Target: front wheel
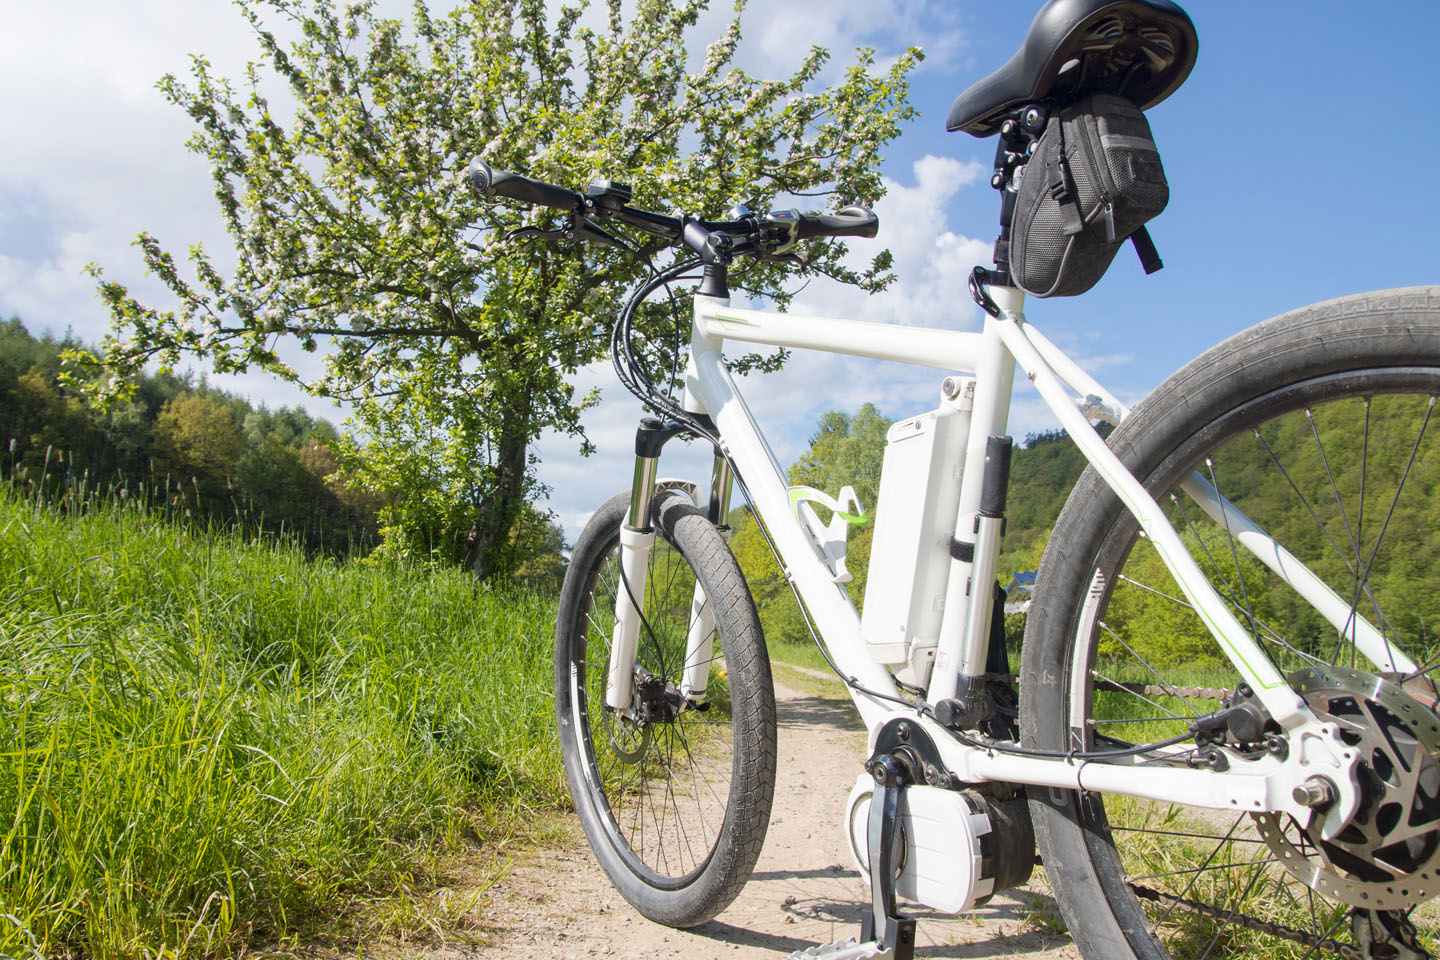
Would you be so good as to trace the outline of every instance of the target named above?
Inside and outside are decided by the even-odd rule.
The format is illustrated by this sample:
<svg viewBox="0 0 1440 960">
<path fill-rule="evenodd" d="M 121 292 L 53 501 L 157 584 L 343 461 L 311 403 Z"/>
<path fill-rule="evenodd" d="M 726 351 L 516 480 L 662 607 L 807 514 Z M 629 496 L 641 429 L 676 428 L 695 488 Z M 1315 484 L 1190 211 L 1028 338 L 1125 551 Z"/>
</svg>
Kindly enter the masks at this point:
<svg viewBox="0 0 1440 960">
<path fill-rule="evenodd" d="M 562 754 L 572 797 L 595 856 L 619 892 L 648 919 L 678 928 L 704 923 L 729 905 L 751 874 L 765 836 L 773 796 L 776 761 L 776 717 L 770 670 L 756 611 L 738 566 L 719 531 L 679 494 L 669 490 L 656 496 L 651 517 L 657 536 L 648 558 L 640 644 L 634 667 L 637 702 L 631 711 L 607 708 L 605 690 L 617 604 L 626 601 L 621 571 L 620 531 L 629 507 L 629 493 L 617 495 L 599 509 L 576 543 L 561 593 L 555 652 L 556 707 Z M 686 676 L 686 650 L 697 621 L 712 635 L 699 645 L 708 652 L 703 695 L 696 693 L 695 663 Z"/>
<path fill-rule="evenodd" d="M 1352 296 L 1287 314 L 1233 337 L 1185 367 L 1136 408 L 1108 442 L 1161 505 L 1211 583 L 1318 716 L 1338 725 L 1364 758 L 1362 811 L 1339 837 L 1328 839 L 1288 816 L 1240 815 L 1086 792 L 1031 790 L 1038 845 L 1063 914 L 1085 957 L 1104 957 L 1423 957 L 1435 949 L 1440 871 L 1440 721 L 1433 712 L 1436 689 L 1426 673 L 1391 669 L 1402 651 L 1423 668 L 1440 648 L 1440 536 L 1440 415 L 1440 287 Z M 1119 500 L 1091 469 L 1070 496 L 1047 546 L 1024 639 L 1021 736 L 1028 746 L 1064 752 L 1166 740 L 1235 696 L 1240 679 Z M 1197 474 L 1319 576 L 1342 601 L 1340 623 L 1313 607 L 1250 551 L 1224 514 L 1213 520 L 1181 485 L 1196 489 Z M 1247 744 L 1232 731 L 1225 748 L 1240 756 L 1268 748 L 1260 732 Z M 1356 636 L 1371 627 L 1384 641 L 1364 651 Z M 1199 749 L 1167 762 L 1207 762 Z"/>
</svg>

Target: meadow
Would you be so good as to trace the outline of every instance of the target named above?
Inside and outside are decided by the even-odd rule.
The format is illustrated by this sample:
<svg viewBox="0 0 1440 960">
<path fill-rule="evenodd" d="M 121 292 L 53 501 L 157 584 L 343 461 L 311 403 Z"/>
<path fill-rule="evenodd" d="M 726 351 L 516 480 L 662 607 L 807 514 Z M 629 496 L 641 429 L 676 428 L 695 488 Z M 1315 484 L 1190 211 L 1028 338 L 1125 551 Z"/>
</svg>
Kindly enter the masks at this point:
<svg viewBox="0 0 1440 960">
<path fill-rule="evenodd" d="M 330 926 L 348 901 L 405 887 L 436 855 L 508 830 L 530 810 L 554 807 L 565 795 L 551 716 L 552 598 L 519 591 L 491 592 L 461 570 L 312 559 L 296 545 L 173 524 L 120 496 L 46 499 L 0 483 L 0 867 L 0 955 L 55 957 L 210 956 L 288 942 Z"/>
</svg>

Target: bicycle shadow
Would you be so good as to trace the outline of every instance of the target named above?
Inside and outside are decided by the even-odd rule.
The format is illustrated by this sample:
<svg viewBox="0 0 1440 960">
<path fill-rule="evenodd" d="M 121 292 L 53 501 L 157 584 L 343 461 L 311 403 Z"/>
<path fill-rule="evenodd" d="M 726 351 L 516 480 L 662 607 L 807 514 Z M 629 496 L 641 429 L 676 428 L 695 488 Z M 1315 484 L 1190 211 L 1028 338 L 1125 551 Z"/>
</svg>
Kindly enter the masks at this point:
<svg viewBox="0 0 1440 960">
<path fill-rule="evenodd" d="M 781 726 L 821 726 L 840 731 L 864 731 L 865 727 L 850 699 L 841 692 L 832 693 L 800 688 L 803 684 L 787 681 L 787 673 L 798 668 L 777 663 L 775 681 L 779 703 L 779 722 Z"/>
<path fill-rule="evenodd" d="M 1028 955 L 1070 945 L 1072 939 L 1063 932 L 1033 926 L 1036 912 L 1055 912 L 1054 900 L 1049 896 L 1022 889 L 1009 891 L 984 906 L 958 916 L 942 913 L 912 904 L 902 907 L 902 914 L 917 921 L 917 956 L 956 959 Z M 853 899 L 787 897 L 781 908 L 786 917 L 812 924 L 821 922 L 834 926 L 836 939 L 857 936 L 866 905 Z M 739 948 L 752 948 L 783 953 L 814 946 L 817 941 L 796 936 L 772 933 L 715 919 L 688 932 L 718 943 Z M 991 936 L 981 936 L 971 942 L 937 943 L 956 921 L 967 922 L 991 929 Z M 813 876 L 836 876 L 826 871 L 771 872 L 770 877 L 792 879 Z M 854 871 L 843 871 L 854 879 Z"/>
</svg>

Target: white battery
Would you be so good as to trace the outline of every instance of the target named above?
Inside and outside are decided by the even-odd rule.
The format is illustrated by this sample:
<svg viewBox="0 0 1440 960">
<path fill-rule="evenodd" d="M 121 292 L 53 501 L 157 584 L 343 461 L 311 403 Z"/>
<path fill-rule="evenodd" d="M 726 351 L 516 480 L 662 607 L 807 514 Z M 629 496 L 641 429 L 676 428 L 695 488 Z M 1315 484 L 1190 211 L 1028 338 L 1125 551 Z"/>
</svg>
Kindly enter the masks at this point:
<svg viewBox="0 0 1440 960">
<path fill-rule="evenodd" d="M 877 502 L 874 509 L 875 527 L 860 628 L 871 656 L 882 665 L 907 664 L 910 681 L 925 685 L 938 641 L 950 561 L 950 542 L 954 534 L 961 478 L 973 404 L 973 379 L 949 378 L 938 409 L 894 423 L 888 432 Z"/>
</svg>

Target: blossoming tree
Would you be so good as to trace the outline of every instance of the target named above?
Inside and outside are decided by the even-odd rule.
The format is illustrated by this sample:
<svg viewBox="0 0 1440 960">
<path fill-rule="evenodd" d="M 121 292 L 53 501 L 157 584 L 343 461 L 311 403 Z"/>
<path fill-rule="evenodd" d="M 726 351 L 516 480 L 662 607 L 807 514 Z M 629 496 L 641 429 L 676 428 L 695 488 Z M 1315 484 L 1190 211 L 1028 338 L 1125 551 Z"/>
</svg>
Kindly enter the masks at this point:
<svg viewBox="0 0 1440 960">
<path fill-rule="evenodd" d="M 464 186 L 464 165 L 477 153 L 494 166 L 581 188 L 596 177 L 632 184 L 637 205 L 717 217 L 733 203 L 819 206 L 872 201 L 882 193 L 878 153 L 909 115 L 907 79 L 918 50 L 881 69 L 867 50 L 828 87 L 819 80 L 829 54 L 812 48 L 794 75 L 769 81 L 734 68 L 742 10 L 700 56 L 690 35 L 705 4 L 699 0 L 640 0 L 628 16 L 619 0 L 551 12 L 544 0 L 473 0 L 439 16 L 418 2 L 408 23 L 382 18 L 368 1 L 337 7 L 324 0 L 238 0 L 264 54 L 237 87 L 196 56 L 189 83 L 167 75 L 158 87 L 196 123 L 188 147 L 211 162 L 215 195 L 234 248 L 233 267 L 192 246 L 186 267 L 150 233 L 137 239 L 146 266 L 174 296 L 163 308 L 145 304 L 92 267 L 113 319 L 103 362 L 120 373 L 196 355 L 223 373 L 260 368 L 352 405 L 361 437 L 348 453 L 360 479 L 388 495 L 386 542 L 392 550 L 423 550 L 465 562 L 485 577 L 512 571 L 530 501 L 536 497 L 532 444 L 546 427 L 574 436 L 588 453 L 579 417 L 594 395 L 578 395 L 570 380 L 578 368 L 604 356 L 620 296 L 648 270 L 636 259 L 606 247 L 497 241 L 508 228 L 554 215 L 475 199 Z M 818 245 L 800 270 L 759 265 L 741 281 L 751 293 L 785 302 L 796 276 L 823 274 L 873 289 L 885 283 L 888 254 L 858 273 L 842 266 L 843 245 Z M 294 348 L 324 353 L 323 374 L 302 378 L 293 365 Z M 747 360 L 774 367 L 783 356 Z"/>
</svg>

